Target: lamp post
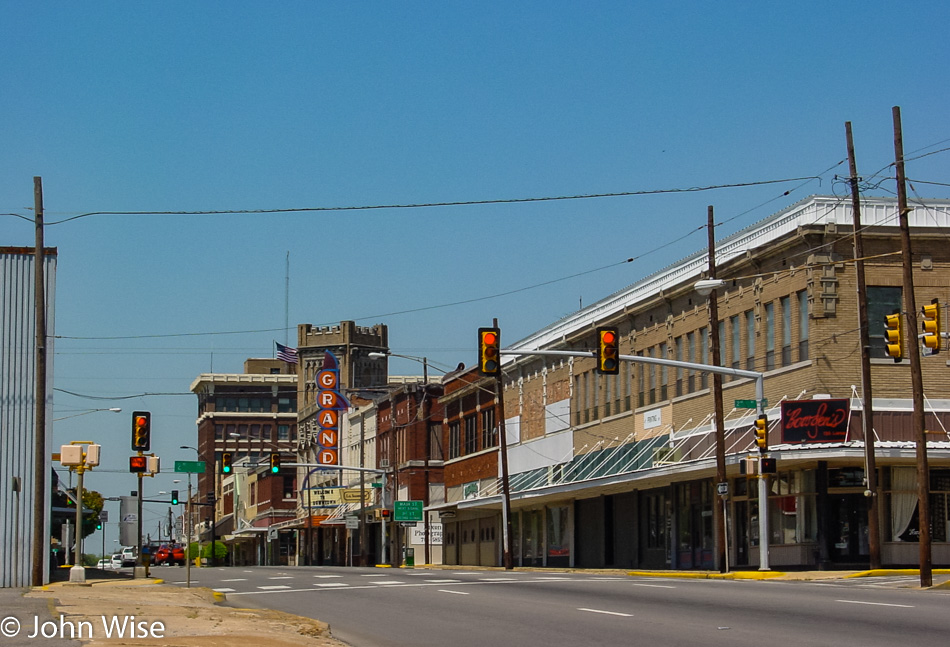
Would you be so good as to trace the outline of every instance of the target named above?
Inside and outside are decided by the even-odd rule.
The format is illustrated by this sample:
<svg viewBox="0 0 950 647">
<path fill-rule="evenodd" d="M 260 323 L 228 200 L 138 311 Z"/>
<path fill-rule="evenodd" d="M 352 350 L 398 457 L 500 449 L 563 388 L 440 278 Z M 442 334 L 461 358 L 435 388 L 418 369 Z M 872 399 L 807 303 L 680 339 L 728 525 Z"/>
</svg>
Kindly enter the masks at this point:
<svg viewBox="0 0 950 647">
<path fill-rule="evenodd" d="M 426 509 L 429 505 L 431 438 L 428 427 L 428 362 L 426 357 L 419 357 L 392 353 L 370 352 L 367 357 L 374 358 L 383 358 L 389 356 L 393 356 L 420 362 L 423 366 L 423 393 L 421 419 L 425 423 L 424 428 L 425 437 L 424 476 L 425 489 L 423 494 L 424 524 L 424 558 L 427 565 L 431 563 L 430 547 L 431 543 L 430 534 L 430 513 Z M 361 471 L 361 498 L 362 494 L 364 476 Z M 394 462 L 394 480 L 396 472 L 396 467 Z"/>
</svg>

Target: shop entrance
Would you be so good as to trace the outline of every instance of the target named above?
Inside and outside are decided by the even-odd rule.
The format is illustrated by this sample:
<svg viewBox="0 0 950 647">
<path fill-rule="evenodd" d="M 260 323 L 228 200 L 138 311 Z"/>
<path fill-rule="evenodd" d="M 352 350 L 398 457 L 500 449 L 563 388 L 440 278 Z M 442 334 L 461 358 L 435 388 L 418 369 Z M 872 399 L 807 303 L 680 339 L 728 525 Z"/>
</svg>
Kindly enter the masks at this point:
<svg viewBox="0 0 950 647">
<path fill-rule="evenodd" d="M 828 553 L 832 562 L 839 563 L 863 563 L 869 559 L 869 552 L 867 514 L 867 498 L 862 494 L 832 494 L 828 496 L 829 524 Z"/>
</svg>

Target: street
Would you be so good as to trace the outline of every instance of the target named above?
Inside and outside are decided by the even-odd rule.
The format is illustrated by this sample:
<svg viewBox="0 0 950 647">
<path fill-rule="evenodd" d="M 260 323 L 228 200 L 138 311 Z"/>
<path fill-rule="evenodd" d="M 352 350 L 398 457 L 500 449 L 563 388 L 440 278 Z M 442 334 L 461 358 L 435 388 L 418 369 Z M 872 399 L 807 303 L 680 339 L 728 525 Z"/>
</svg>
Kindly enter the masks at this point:
<svg viewBox="0 0 950 647">
<path fill-rule="evenodd" d="M 946 618 L 947 592 L 894 588 L 894 584 L 861 580 L 818 582 L 737 581 L 684 579 L 634 578 L 621 574 L 311 567 L 236 567 L 193 570 L 193 584 L 224 592 L 233 606 L 272 608 L 329 622 L 334 636 L 357 647 L 451 645 L 459 647 L 516 644 L 526 647 L 560 645 L 755 645 L 784 636 L 800 645 L 890 645 L 900 642 L 938 643 L 950 627 Z M 176 569 L 164 574 L 170 584 L 184 585 L 184 570 Z"/>
</svg>

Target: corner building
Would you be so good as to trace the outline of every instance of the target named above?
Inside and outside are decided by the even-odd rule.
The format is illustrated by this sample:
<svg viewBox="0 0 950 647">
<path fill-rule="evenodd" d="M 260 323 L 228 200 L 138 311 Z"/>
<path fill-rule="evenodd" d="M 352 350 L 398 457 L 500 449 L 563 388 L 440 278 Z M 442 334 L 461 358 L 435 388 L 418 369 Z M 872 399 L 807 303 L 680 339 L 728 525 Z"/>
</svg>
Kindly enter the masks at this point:
<svg viewBox="0 0 950 647">
<path fill-rule="evenodd" d="M 757 413 L 740 402 L 756 399 L 754 379 L 722 377 L 728 493 L 725 498 L 729 566 L 753 568 L 760 560 L 759 513 L 768 514 L 771 568 L 842 568 L 867 566 L 869 556 L 857 295 L 850 199 L 815 195 L 716 243 L 717 277 L 727 282 L 718 292 L 719 322 L 711 327 L 707 299 L 693 289 L 709 267 L 703 250 L 507 347 L 511 350 L 589 351 L 595 348 L 597 326 L 618 326 L 621 354 L 710 364 L 710 335 L 719 335 L 722 366 L 763 372 L 769 424 L 768 456 L 776 459 L 777 472 L 767 476 L 768 510 L 760 511 L 756 475 L 745 475 L 746 457 L 756 455 L 753 423 Z M 715 551 L 713 507 L 724 505 L 716 492 L 713 378 L 705 372 L 625 361 L 616 377 L 597 374 L 593 358 L 519 355 L 503 365 L 515 565 L 680 569 L 713 568 Z M 862 204 L 870 334 L 881 556 L 884 566 L 913 566 L 918 563 L 915 441 L 912 433 L 909 352 L 918 352 L 905 341 L 903 362 L 895 363 L 884 351 L 884 316 L 902 307 L 901 257 L 896 200 L 867 197 Z M 452 564 L 501 564 L 499 450 L 479 441 L 478 420 L 485 403 L 453 405 L 451 394 L 472 389 L 445 382 L 446 503 L 439 507 L 445 523 L 445 561 Z M 934 566 L 950 564 L 950 415 L 948 352 L 923 358 Z M 950 201 L 927 200 L 909 211 L 917 305 L 950 300 Z M 829 399 L 846 401 L 847 417 L 835 442 L 793 442 L 782 421 L 781 402 L 802 402 L 805 409 Z M 454 410 L 472 409 L 471 435 L 464 415 L 453 425 Z"/>
</svg>

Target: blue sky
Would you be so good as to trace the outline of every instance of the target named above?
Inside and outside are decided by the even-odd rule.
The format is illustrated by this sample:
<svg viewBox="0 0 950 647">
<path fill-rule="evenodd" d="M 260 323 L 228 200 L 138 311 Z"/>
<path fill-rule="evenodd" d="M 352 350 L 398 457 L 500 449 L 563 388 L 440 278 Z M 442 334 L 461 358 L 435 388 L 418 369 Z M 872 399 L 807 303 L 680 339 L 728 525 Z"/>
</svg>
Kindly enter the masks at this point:
<svg viewBox="0 0 950 647">
<path fill-rule="evenodd" d="M 208 211 L 431 203 L 672 189 L 823 175 L 817 180 L 702 192 L 533 203 L 354 211 L 224 215 L 96 215 L 47 227 L 47 243 L 59 249 L 56 327 L 55 416 L 120 405 L 124 412 L 87 414 L 55 423 L 55 444 L 86 437 L 106 444 L 104 469 L 88 477 L 89 486 L 111 497 L 135 488 L 127 463 L 131 410 L 152 410 L 155 447 L 170 472 L 173 461 L 193 458 L 177 446 L 194 443 L 196 403 L 187 386 L 202 371 L 239 372 L 245 357 L 273 355 L 273 340 L 284 340 L 285 258 L 290 253 L 290 323 L 330 324 L 345 319 L 388 324 L 393 352 L 428 357 L 443 368 L 474 361 L 475 330 L 497 316 L 508 344 L 705 246 L 706 205 L 715 206 L 720 238 L 813 193 L 844 192 L 834 175 L 847 175 L 844 121 L 853 121 L 860 174 L 884 179 L 894 158 L 891 107 L 902 106 L 905 152 L 932 152 L 949 146 L 947 3 L 917 2 L 905 7 L 872 0 L 860 3 L 608 3 L 527 2 L 499 3 L 4 2 L 0 30 L 0 114 L 5 125 L 0 155 L 0 212 L 32 216 L 32 176 L 43 176 L 47 222 L 95 211 Z M 907 172 L 921 197 L 949 197 L 950 189 L 921 182 L 950 182 L 950 151 L 909 162 Z M 0 245 L 33 245 L 32 224 L 0 215 Z M 561 278 L 553 284 L 468 304 L 391 316 L 382 315 L 506 293 Z M 171 474 L 162 474 L 145 491 L 171 490 Z M 392 363 L 394 373 L 419 372 L 416 363 Z M 161 336 L 251 330 L 267 333 Z M 892 195 L 892 180 L 871 193 Z"/>
</svg>

